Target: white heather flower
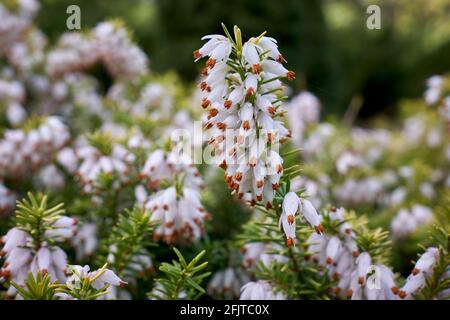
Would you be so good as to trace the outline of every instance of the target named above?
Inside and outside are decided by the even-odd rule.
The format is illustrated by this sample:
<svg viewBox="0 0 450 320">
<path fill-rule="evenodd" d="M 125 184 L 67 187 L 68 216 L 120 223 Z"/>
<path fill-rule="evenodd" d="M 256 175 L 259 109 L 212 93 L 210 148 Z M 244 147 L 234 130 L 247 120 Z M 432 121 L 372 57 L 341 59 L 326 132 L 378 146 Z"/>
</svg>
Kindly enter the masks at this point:
<svg viewBox="0 0 450 320">
<path fill-rule="evenodd" d="M 418 227 L 417 222 L 414 218 L 407 210 L 403 209 L 401 209 L 396 216 L 392 219 L 391 224 L 391 229 L 394 237 L 396 238 L 400 238 L 406 235 L 413 233 L 417 228 Z"/>
<path fill-rule="evenodd" d="M 39 175 L 40 180 L 43 186 L 48 190 L 53 191 L 57 191 L 62 189 L 65 185 L 65 178 L 61 171 L 54 165 L 52 164 L 46 166 L 40 170 Z"/>
<path fill-rule="evenodd" d="M 57 155 L 57 159 L 58 163 L 62 165 L 69 173 L 74 173 L 76 170 L 78 166 L 78 158 L 73 148 L 68 147 L 66 147 L 59 151 Z"/>
<path fill-rule="evenodd" d="M 314 227 L 317 233 L 322 233 L 323 231 L 323 227 L 320 222 L 321 219 L 316 210 L 310 201 L 306 199 L 302 199 L 301 201 L 303 210 L 302 211 L 303 216 L 307 221 L 310 225 Z"/>
<path fill-rule="evenodd" d="M 26 119 L 27 115 L 27 114 L 23 106 L 17 103 L 10 103 L 7 108 L 6 112 L 6 116 L 7 116 L 9 122 L 14 126 L 21 124 Z"/>
<path fill-rule="evenodd" d="M 98 243 L 97 234 L 97 225 L 94 223 L 83 223 L 78 226 L 78 231 L 76 235 L 71 239 L 71 243 L 72 243 L 75 249 L 76 255 L 77 260 L 80 260 L 84 258 L 92 256 L 92 255 L 97 247 Z"/>
<path fill-rule="evenodd" d="M 295 192 L 290 192 L 286 194 L 282 204 L 282 212 L 279 223 L 282 226 L 286 236 L 286 245 L 290 246 L 294 245 L 296 236 L 295 231 L 296 224 L 295 221 L 295 214 L 299 211 L 301 212 L 303 217 L 314 227 L 317 233 L 323 232 L 323 228 L 320 222 L 320 218 L 315 209 L 309 200 L 304 199 L 300 199 Z"/>
<path fill-rule="evenodd" d="M 0 216 L 4 216 L 9 214 L 13 209 L 15 204 L 16 199 L 16 195 L 10 190 L 3 185 L 0 180 Z"/>
<path fill-rule="evenodd" d="M 377 177 L 369 177 L 356 180 L 352 178 L 347 179 L 343 184 L 339 185 L 334 188 L 334 193 L 339 202 L 348 205 L 352 205 L 376 203 L 377 201 L 381 201 L 384 187 L 382 181 Z"/>
<path fill-rule="evenodd" d="M 433 214 L 430 208 L 419 204 L 417 204 L 412 206 L 411 210 L 401 209 L 391 222 L 391 228 L 394 238 L 401 238 L 408 235 L 412 233 L 422 226 L 430 223 L 433 218 Z"/>
<path fill-rule="evenodd" d="M 195 59 L 199 59 L 203 57 L 208 56 L 212 59 L 215 61 L 210 61 L 211 64 L 214 64 L 223 60 L 226 60 L 231 52 L 231 48 L 232 48 L 231 44 L 228 39 L 224 36 L 220 35 L 209 35 L 202 37 L 202 40 L 209 40 L 199 49 L 194 51 L 193 55 Z"/>
<path fill-rule="evenodd" d="M 403 299 L 408 298 L 417 293 L 424 287 L 426 283 L 426 279 L 432 276 L 434 268 L 438 260 L 439 256 L 439 250 L 434 247 L 429 247 L 422 255 L 416 263 L 411 273 L 407 279 L 405 285 L 401 288 L 399 293 L 399 297 Z"/>
<path fill-rule="evenodd" d="M 303 91 L 296 96 L 291 100 L 287 106 L 289 117 L 290 128 L 292 129 L 292 136 L 294 141 L 299 145 L 301 145 L 303 138 L 304 131 L 308 125 L 316 123 L 319 121 L 320 113 L 320 103 L 316 96 L 311 93 L 307 91 Z"/>
<path fill-rule="evenodd" d="M 241 289 L 240 300 L 285 300 L 286 298 L 284 294 L 280 292 L 274 292 L 274 290 L 270 284 L 266 281 L 260 280 L 256 282 L 250 282 L 244 285 Z"/>
<path fill-rule="evenodd" d="M 437 103 L 440 98 L 442 89 L 443 82 L 443 78 L 441 76 L 435 75 L 434 75 L 427 80 L 427 88 L 424 95 L 425 96 L 425 100 L 428 105 L 432 105 L 436 103 Z"/>
<path fill-rule="evenodd" d="M 207 286 L 207 290 L 208 294 L 214 297 L 225 299 L 235 299 L 239 298 L 240 294 L 240 288 L 246 283 L 250 281 L 250 278 L 244 270 L 228 267 L 227 269 L 216 272 L 212 277 Z"/>
<path fill-rule="evenodd" d="M 336 162 L 336 168 L 338 172 L 342 175 L 345 175 L 350 170 L 348 169 L 361 167 L 364 165 L 364 161 L 358 155 L 354 153 L 349 151 L 346 151 L 340 155 Z"/>
<path fill-rule="evenodd" d="M 289 259 L 281 254 L 277 254 L 276 251 L 281 251 L 283 248 L 279 245 L 275 243 L 252 242 L 245 244 L 241 250 L 244 254 L 242 264 L 243 268 L 250 268 L 255 267 L 257 262 L 260 261 L 268 268 L 271 264 L 271 263 L 275 261 L 279 263 L 286 263 Z"/>
</svg>

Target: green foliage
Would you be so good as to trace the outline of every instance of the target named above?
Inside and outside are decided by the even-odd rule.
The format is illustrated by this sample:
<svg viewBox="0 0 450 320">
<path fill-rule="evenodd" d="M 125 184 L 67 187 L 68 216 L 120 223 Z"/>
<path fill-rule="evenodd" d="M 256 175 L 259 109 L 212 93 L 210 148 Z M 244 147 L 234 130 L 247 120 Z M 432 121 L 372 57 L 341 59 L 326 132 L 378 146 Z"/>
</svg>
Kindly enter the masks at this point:
<svg viewBox="0 0 450 320">
<path fill-rule="evenodd" d="M 18 292 L 24 300 L 56 300 L 57 298 L 55 295 L 58 286 L 57 281 L 51 282 L 50 276 L 47 272 L 44 275 L 39 272 L 34 275 L 29 271 L 28 276 L 24 281 L 26 287 L 23 287 L 14 282 L 11 282 L 11 285 L 15 287 Z"/>
<path fill-rule="evenodd" d="M 135 257 L 140 254 L 148 255 L 146 248 L 152 245 L 151 239 L 153 230 L 153 227 L 150 221 L 150 212 L 142 208 L 135 208 L 132 210 L 125 210 L 125 212 L 119 215 L 116 225 L 113 229 L 111 236 L 107 242 L 109 247 L 113 246 L 115 250 L 109 253 L 113 256 L 111 267 L 115 270 L 119 277 L 123 276 L 123 273 L 130 268 L 130 263 L 140 263 L 139 261 L 135 261 Z"/>
<path fill-rule="evenodd" d="M 156 287 L 154 292 L 149 294 L 150 297 L 158 299 L 167 299 L 171 300 L 183 298 L 188 299 L 197 299 L 205 293 L 205 291 L 201 286 L 203 279 L 209 276 L 211 272 L 205 272 L 204 270 L 209 262 L 200 263 L 200 261 L 207 251 L 203 250 L 193 259 L 188 264 L 179 249 L 173 248 L 179 260 L 177 261 L 173 260 L 171 264 L 165 262 L 160 265 L 159 270 L 164 273 L 165 278 L 160 278 L 155 280 L 162 286 L 160 288 Z"/>
<path fill-rule="evenodd" d="M 63 208 L 64 204 L 61 203 L 51 207 L 48 203 L 48 199 L 46 195 L 40 194 L 35 195 L 29 191 L 27 200 L 25 197 L 22 201 L 17 201 L 16 214 L 14 218 L 14 222 L 17 227 L 29 233 L 33 239 L 33 244 L 37 248 L 39 248 L 44 238 L 45 231 L 53 228 L 52 225 L 66 212 Z M 52 241 L 52 239 L 46 239 L 46 241 Z"/>
</svg>

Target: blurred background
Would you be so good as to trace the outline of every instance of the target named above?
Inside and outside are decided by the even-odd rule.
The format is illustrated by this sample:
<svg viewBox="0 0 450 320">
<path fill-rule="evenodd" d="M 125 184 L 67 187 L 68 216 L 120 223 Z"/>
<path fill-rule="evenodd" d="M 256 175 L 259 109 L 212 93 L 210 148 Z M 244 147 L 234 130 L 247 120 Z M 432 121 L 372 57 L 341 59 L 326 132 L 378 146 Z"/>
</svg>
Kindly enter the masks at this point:
<svg viewBox="0 0 450 320">
<path fill-rule="evenodd" d="M 383 1 L 343 0 L 338 1 L 324 0 L 233 0 L 221 1 L 199 0 L 135 0 L 121 1 L 99 0 L 43 0 L 37 23 L 54 42 L 66 28 L 66 8 L 71 4 L 80 5 L 82 28 L 87 29 L 106 19 L 120 18 L 133 30 L 135 39 L 150 57 L 151 69 L 156 72 L 176 71 L 185 82 L 193 82 L 198 72 L 199 65 L 192 62 L 192 51 L 201 45 L 200 37 L 206 34 L 221 32 L 220 21 L 231 27 L 235 24 L 240 26 L 246 37 L 257 35 L 266 30 L 279 41 L 281 49 L 287 60 L 289 69 L 295 70 L 298 76 L 293 88 L 296 92 L 305 87 L 319 97 L 323 105 L 323 115 L 343 115 L 351 103 L 356 102 L 361 108 L 358 117 L 361 122 L 376 115 L 395 116 L 399 99 L 419 97 L 424 90 L 425 80 L 429 75 L 450 71 L 450 0 L 387 0 Z M 381 6 L 381 30 L 370 30 L 365 26 L 368 15 L 365 10 L 371 3 Z"/>
</svg>

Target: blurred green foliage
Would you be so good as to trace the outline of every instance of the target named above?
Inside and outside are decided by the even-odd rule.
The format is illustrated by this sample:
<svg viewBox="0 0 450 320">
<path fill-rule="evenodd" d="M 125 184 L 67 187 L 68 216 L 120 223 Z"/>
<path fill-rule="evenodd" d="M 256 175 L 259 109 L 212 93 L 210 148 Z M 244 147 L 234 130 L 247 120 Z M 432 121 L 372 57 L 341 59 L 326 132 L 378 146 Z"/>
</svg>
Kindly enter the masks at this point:
<svg viewBox="0 0 450 320">
<path fill-rule="evenodd" d="M 42 6 L 37 23 L 54 41 L 66 28 L 66 7 L 72 3 L 81 7 L 83 28 L 88 28 L 105 19 L 121 17 L 133 31 L 137 40 L 150 57 L 152 70 L 159 72 L 176 70 L 185 81 L 193 81 L 199 70 L 192 60 L 192 51 L 201 45 L 200 37 L 206 34 L 221 32 L 220 21 L 230 26 L 237 24 L 247 33 L 247 37 L 259 34 L 265 30 L 279 41 L 281 49 L 289 63 L 288 67 L 297 72 L 298 78 L 293 88 L 296 92 L 305 86 L 320 98 L 327 113 L 343 114 L 354 96 L 363 97 L 360 117 L 365 118 L 381 112 L 393 115 L 400 97 L 418 97 L 423 93 L 425 79 L 432 74 L 450 71 L 450 29 L 447 24 L 450 19 L 450 0 L 371 0 L 285 0 L 281 1 L 265 0 L 233 0 L 221 1 L 199 0 L 138 0 L 120 1 L 98 0 L 41 0 Z M 366 26 L 368 4 L 378 4 L 381 9 L 381 30 L 369 30 Z"/>
</svg>

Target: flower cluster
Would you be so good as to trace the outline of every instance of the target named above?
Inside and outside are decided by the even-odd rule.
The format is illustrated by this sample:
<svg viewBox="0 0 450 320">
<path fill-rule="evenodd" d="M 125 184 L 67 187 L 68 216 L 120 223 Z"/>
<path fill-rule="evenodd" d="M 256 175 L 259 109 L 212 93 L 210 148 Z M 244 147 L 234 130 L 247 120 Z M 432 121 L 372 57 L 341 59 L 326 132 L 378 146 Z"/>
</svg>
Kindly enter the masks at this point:
<svg viewBox="0 0 450 320">
<path fill-rule="evenodd" d="M 202 47 L 194 52 L 194 59 L 209 57 L 202 73 L 205 78 L 199 85 L 203 93 L 202 107 L 210 109 L 204 126 L 209 130 L 209 142 L 218 165 L 225 169 L 225 179 L 229 187 L 235 191 L 239 197 L 253 204 L 264 201 L 268 208 L 272 205 L 274 190 L 278 189 L 280 177 L 283 173 L 283 158 L 272 148 L 291 134 L 278 119 L 283 113 L 282 99 L 279 95 L 283 89 L 280 79 L 285 78 L 291 80 L 296 75 L 281 64 L 284 60 L 277 47 L 276 40 L 263 35 L 250 39 L 243 45 L 239 29 L 235 27 L 235 40 L 228 36 L 216 35 L 206 36 L 202 39 L 208 40 Z M 231 129 L 234 136 L 229 136 Z"/>
<path fill-rule="evenodd" d="M 243 270 L 229 267 L 227 269 L 218 271 L 213 275 L 207 287 L 208 294 L 212 296 L 217 298 L 228 299 L 235 299 L 239 298 L 240 294 L 240 290 L 243 285 L 249 282 L 249 277 Z"/>
<path fill-rule="evenodd" d="M 27 177 L 32 172 L 52 161 L 54 154 L 64 146 L 68 142 L 70 135 L 67 127 L 59 118 L 51 116 L 44 119 L 37 119 L 38 125 L 28 130 L 18 129 L 8 130 L 4 133 L 4 137 L 0 142 L 0 177 L 13 177 L 18 179 Z"/>
<path fill-rule="evenodd" d="M 290 127 L 292 131 L 292 139 L 297 145 L 301 145 L 303 140 L 303 136 L 305 131 L 307 127 L 315 124 L 319 121 L 320 115 L 320 101 L 315 95 L 308 91 L 303 91 L 297 95 L 290 100 L 287 106 Z"/>
<path fill-rule="evenodd" d="M 143 184 L 137 186 L 135 191 L 137 203 L 152 212 L 150 220 L 158 225 L 154 233 L 154 239 L 159 240 L 163 239 L 168 243 L 173 243 L 181 239 L 188 242 L 192 242 L 200 238 L 204 233 L 204 220 L 208 219 L 209 215 L 201 204 L 199 191 L 203 185 L 202 177 L 188 156 L 181 156 L 174 152 L 166 152 L 160 149 L 158 149 L 150 153 L 141 170 L 139 176 Z M 149 196 L 147 190 L 155 192 Z"/>
<path fill-rule="evenodd" d="M 113 78 L 124 80 L 130 79 L 147 72 L 147 58 L 141 50 L 131 42 L 128 32 L 119 22 L 105 22 L 98 25 L 90 34 L 86 35 L 75 33 L 66 33 L 61 38 L 58 47 L 49 53 L 47 65 L 47 69 L 50 74 L 57 77 L 69 73 L 85 70 L 93 65 L 97 63 L 103 63 Z"/>
<path fill-rule="evenodd" d="M 83 187 L 83 192 L 90 194 L 95 194 L 102 191 L 104 187 L 101 182 L 101 177 L 110 177 L 114 176 L 114 180 L 111 187 L 115 190 L 120 189 L 123 185 L 129 181 L 129 171 L 130 164 L 135 160 L 135 156 L 120 144 L 110 143 L 100 144 L 98 148 L 89 144 L 80 147 L 76 149 L 76 154 L 81 161 L 76 173 L 76 175 Z M 93 140 L 105 138 L 104 134 L 99 137 L 94 137 L 91 141 L 95 143 Z"/>
<path fill-rule="evenodd" d="M 17 226 L 9 230 L 7 234 L 2 238 L 3 247 L 0 253 L 6 258 L 0 273 L 2 278 L 6 280 L 11 280 L 20 285 L 24 285 L 28 272 L 37 273 L 35 272 L 48 273 L 53 280 L 63 281 L 66 279 L 65 273 L 67 261 L 67 254 L 57 245 L 63 241 L 74 236 L 76 232 L 76 228 L 77 220 L 62 215 L 65 211 L 61 209 L 61 205 L 51 208 L 46 207 L 47 202 L 46 197 L 41 198 L 39 202 L 34 196 L 30 194 L 28 199 L 18 204 L 18 212 L 16 216 L 17 222 Z M 10 296 L 14 296 L 16 292 L 15 287 L 10 286 L 7 293 Z"/>
<path fill-rule="evenodd" d="M 382 264 L 372 265 L 372 260 L 371 255 L 367 252 L 361 252 L 357 244 L 355 232 L 345 218 L 345 210 L 342 208 L 333 208 L 325 214 L 331 225 L 335 226 L 336 235 L 324 235 L 312 234 L 307 241 L 308 245 L 308 250 L 317 264 L 325 268 L 331 279 L 337 281 L 337 285 L 334 288 L 334 292 L 337 297 L 346 297 L 354 299 L 394 299 L 399 290 L 395 285 L 392 271 L 386 266 Z"/>
<path fill-rule="evenodd" d="M 422 205 L 417 204 L 412 206 L 411 210 L 401 209 L 396 216 L 392 219 L 391 224 L 391 229 L 393 236 L 397 238 L 401 238 L 406 236 L 414 232 L 420 227 L 430 223 L 433 219 L 433 214 L 431 210 L 427 207 Z"/>
<path fill-rule="evenodd" d="M 286 257 L 280 254 L 274 252 L 280 251 L 283 247 L 275 243 L 252 242 L 244 245 L 241 250 L 244 253 L 242 261 L 242 266 L 245 268 L 250 268 L 255 267 L 259 260 L 266 266 L 269 267 L 273 261 L 280 263 L 285 263 L 287 259 Z"/>
</svg>

